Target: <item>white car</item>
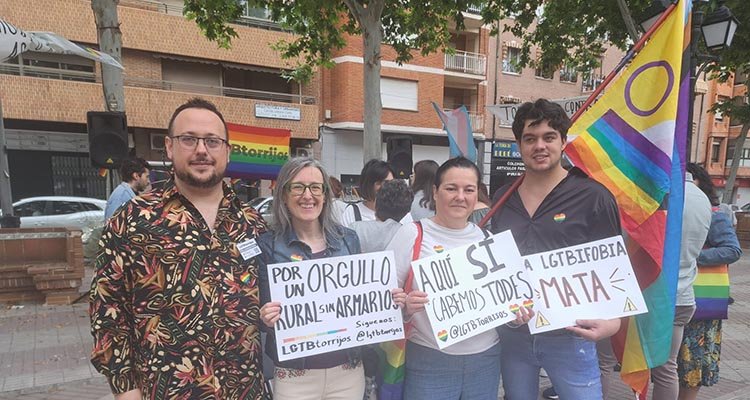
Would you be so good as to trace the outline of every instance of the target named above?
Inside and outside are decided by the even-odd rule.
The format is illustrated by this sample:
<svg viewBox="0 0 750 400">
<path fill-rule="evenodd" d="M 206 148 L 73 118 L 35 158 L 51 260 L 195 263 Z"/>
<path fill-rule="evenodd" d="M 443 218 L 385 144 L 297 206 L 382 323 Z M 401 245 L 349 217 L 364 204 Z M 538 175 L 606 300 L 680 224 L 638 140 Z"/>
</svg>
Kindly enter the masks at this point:
<svg viewBox="0 0 750 400">
<path fill-rule="evenodd" d="M 273 197 L 271 196 L 269 197 L 258 197 L 251 200 L 248 204 L 256 210 L 270 226 L 272 222 L 272 211 Z"/>
<path fill-rule="evenodd" d="M 107 201 L 93 198 L 66 196 L 43 196 L 23 199 L 13 203 L 13 215 L 20 217 L 21 228 L 54 227 L 66 227 L 82 229 L 84 236 L 94 227 L 104 224 L 104 212 Z M 84 237 L 83 243 L 87 242 Z"/>
</svg>

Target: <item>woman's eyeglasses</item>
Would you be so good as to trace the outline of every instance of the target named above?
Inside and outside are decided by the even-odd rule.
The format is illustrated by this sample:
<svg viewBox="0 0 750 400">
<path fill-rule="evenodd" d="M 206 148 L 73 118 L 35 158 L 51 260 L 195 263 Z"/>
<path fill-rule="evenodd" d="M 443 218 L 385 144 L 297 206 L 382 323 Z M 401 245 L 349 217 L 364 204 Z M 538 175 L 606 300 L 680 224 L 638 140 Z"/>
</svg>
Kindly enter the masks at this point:
<svg viewBox="0 0 750 400">
<path fill-rule="evenodd" d="M 322 183 L 312 183 L 308 185 L 296 182 L 293 182 L 286 185 L 286 188 L 289 193 L 296 196 L 300 196 L 304 194 L 305 190 L 309 189 L 310 193 L 314 196 L 318 196 L 322 195 L 325 189 L 325 185 Z"/>
</svg>

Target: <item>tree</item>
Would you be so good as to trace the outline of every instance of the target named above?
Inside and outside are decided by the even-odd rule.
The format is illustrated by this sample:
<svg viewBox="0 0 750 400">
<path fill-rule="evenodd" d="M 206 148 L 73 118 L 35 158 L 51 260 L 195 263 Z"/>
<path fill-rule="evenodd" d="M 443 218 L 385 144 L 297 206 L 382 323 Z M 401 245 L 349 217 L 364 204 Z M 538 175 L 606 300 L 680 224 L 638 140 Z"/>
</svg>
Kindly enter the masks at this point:
<svg viewBox="0 0 750 400">
<path fill-rule="evenodd" d="M 331 67 L 333 51 L 346 45 L 346 35 L 362 35 L 363 44 L 364 94 L 365 98 L 364 121 L 364 161 L 382 157 L 380 78 L 382 44 L 390 45 L 397 53 L 396 63 L 408 62 L 414 55 L 416 49 L 424 56 L 449 44 L 451 22 L 460 30 L 464 28 L 462 13 L 475 1 L 467 0 L 447 0 L 432 2 L 421 0 L 346 0 L 336 1 L 314 0 L 297 1 L 275 0 L 185 0 L 185 15 L 196 22 L 208 39 L 216 41 L 221 47 L 228 47 L 237 34 L 227 23 L 240 17 L 245 3 L 250 7 L 263 7 L 270 10 L 272 19 L 291 31 L 295 36 L 294 41 L 278 43 L 275 48 L 280 51 L 283 57 L 297 62 L 296 67 L 289 77 L 303 82 L 310 78 L 318 66 Z"/>
<path fill-rule="evenodd" d="M 721 82 L 725 82 L 736 74 L 750 75 L 750 9 L 747 5 L 745 0 L 727 0 L 726 4 L 738 20 L 740 25 L 733 39 L 732 45 L 721 52 L 719 62 L 711 65 L 706 69 Z M 716 103 L 708 112 L 720 112 L 729 117 L 732 121 L 741 123 L 742 127 L 739 135 L 736 139 L 729 176 L 726 182 L 722 199 L 723 203 L 733 203 L 734 186 L 742 152 L 744 148 L 744 144 L 750 129 L 750 104 L 748 104 L 748 94 L 750 94 L 750 80 L 745 81 L 746 91 L 744 96 L 736 96 Z M 718 2 L 714 0 L 706 12 L 709 13 L 716 7 Z"/>
<path fill-rule="evenodd" d="M 100 50 L 114 57 L 117 61 L 121 62 L 121 55 L 122 43 L 117 11 L 117 6 L 120 0 L 91 0 L 91 5 L 95 18 L 97 29 L 97 34 Z M 102 63 L 101 62 L 102 74 L 102 88 L 103 86 L 105 108 L 109 111 L 125 111 L 125 106 L 122 70 L 118 68 Z"/>
</svg>

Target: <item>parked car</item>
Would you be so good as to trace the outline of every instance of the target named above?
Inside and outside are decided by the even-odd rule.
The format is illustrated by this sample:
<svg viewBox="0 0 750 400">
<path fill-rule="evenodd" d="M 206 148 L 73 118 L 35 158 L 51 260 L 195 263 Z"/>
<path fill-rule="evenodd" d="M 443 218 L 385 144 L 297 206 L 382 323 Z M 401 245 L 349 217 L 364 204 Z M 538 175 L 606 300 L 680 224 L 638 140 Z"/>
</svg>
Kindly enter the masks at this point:
<svg viewBox="0 0 750 400">
<path fill-rule="evenodd" d="M 248 204 L 256 210 L 270 226 L 272 222 L 272 212 L 271 208 L 273 203 L 273 197 L 272 196 L 268 197 L 258 197 L 251 200 Z"/>
<path fill-rule="evenodd" d="M 21 228 L 56 227 L 67 227 L 81 229 L 83 233 L 82 241 L 86 243 L 92 229 L 104 224 L 104 211 L 106 207 L 106 201 L 101 199 L 69 196 L 43 196 L 23 199 L 13 203 L 13 215 L 20 217 Z"/>
</svg>

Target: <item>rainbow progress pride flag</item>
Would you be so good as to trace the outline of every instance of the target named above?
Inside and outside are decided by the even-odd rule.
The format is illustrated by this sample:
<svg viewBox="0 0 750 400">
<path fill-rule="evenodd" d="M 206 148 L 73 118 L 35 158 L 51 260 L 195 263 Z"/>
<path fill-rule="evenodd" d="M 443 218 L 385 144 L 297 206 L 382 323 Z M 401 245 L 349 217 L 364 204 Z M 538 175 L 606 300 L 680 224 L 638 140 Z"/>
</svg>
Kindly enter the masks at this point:
<svg viewBox="0 0 750 400">
<path fill-rule="evenodd" d="M 231 150 L 230 161 L 227 167 L 226 176 L 234 178 L 253 179 L 268 179 L 275 180 L 282 166 L 289 158 L 289 146 L 291 131 L 286 129 L 276 129 L 255 127 L 228 123 L 229 139 Z"/>
<path fill-rule="evenodd" d="M 628 251 L 648 308 L 648 313 L 629 318 L 612 341 L 617 356 L 622 362 L 622 380 L 643 396 L 648 388 L 650 368 L 663 364 L 670 353 L 678 271 L 684 197 L 684 176 L 689 96 L 689 60 L 687 53 L 690 40 L 690 2 L 681 0 L 641 50 L 620 73 L 598 101 L 576 120 L 568 133 L 577 136 L 566 148 L 566 153 L 573 163 L 609 189 L 615 197 L 620 209 L 622 224 L 627 234 Z"/>
</svg>

